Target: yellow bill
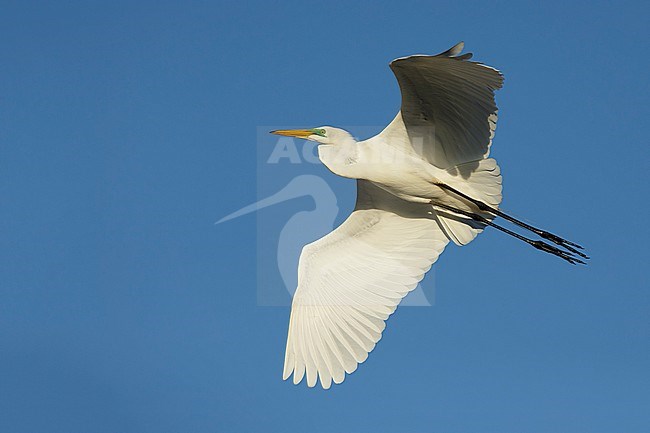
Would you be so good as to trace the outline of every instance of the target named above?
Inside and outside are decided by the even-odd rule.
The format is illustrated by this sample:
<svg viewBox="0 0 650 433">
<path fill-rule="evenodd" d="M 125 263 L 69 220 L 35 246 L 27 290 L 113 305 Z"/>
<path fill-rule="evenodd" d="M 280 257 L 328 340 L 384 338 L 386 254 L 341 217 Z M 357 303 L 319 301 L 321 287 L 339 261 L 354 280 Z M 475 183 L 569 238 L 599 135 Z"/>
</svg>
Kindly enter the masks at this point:
<svg viewBox="0 0 650 433">
<path fill-rule="evenodd" d="M 310 136 L 310 135 L 314 135 L 314 131 L 311 129 L 296 129 L 292 130 L 279 130 L 271 131 L 270 133 L 278 135 L 301 138 L 304 139 Z"/>
</svg>

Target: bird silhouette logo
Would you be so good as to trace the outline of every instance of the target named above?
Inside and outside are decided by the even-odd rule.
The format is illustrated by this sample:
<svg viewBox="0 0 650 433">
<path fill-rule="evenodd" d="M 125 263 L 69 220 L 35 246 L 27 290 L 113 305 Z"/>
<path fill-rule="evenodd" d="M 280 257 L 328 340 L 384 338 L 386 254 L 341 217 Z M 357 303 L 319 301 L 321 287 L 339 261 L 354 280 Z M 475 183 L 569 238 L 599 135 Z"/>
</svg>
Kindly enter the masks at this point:
<svg viewBox="0 0 650 433">
<path fill-rule="evenodd" d="M 277 268 L 287 293 L 292 297 L 297 287 L 298 281 L 298 276 L 296 271 L 301 251 L 304 245 L 319 239 L 334 229 L 339 210 L 336 194 L 330 185 L 322 177 L 312 174 L 302 174 L 294 177 L 283 187 L 276 192 L 225 216 L 215 223 L 222 224 L 249 214 L 262 211 L 266 208 L 283 204 L 299 198 L 308 197 L 312 199 L 314 206 L 311 210 L 301 210 L 289 216 L 279 229 L 279 234 L 275 251 Z M 401 306 L 431 306 L 433 302 L 433 291 L 427 288 L 426 293 L 421 284 L 402 301 Z"/>
</svg>

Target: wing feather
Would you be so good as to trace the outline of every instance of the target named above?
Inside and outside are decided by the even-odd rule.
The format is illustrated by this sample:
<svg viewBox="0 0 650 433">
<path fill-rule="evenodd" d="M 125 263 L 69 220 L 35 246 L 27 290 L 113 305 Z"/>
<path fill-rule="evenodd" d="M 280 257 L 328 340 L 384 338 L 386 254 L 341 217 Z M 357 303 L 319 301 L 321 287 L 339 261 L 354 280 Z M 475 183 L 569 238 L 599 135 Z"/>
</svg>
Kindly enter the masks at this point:
<svg viewBox="0 0 650 433">
<path fill-rule="evenodd" d="M 306 376 L 308 386 L 313 387 L 318 379 L 325 390 L 333 383 L 340 383 L 364 361 L 380 339 L 385 328 L 385 322 L 408 292 L 414 289 L 449 242 L 429 207 L 402 201 L 367 181 L 358 181 L 359 189 L 356 209 L 339 228 L 317 241 L 304 247 L 300 258 L 298 287 L 293 300 L 283 375 L 286 381 L 293 373 L 293 382 L 298 383 Z"/>
<path fill-rule="evenodd" d="M 396 59 L 389 64 L 397 79 L 402 95 L 401 109 L 396 118 L 380 135 L 389 135 L 393 138 L 392 142 L 407 146 L 434 165 L 440 168 L 447 168 L 460 164 L 487 158 L 496 127 L 497 113 L 494 92 L 503 86 L 503 75 L 495 69 L 477 62 L 468 61 L 472 54 L 459 55 L 465 45 L 461 42 L 445 52 L 434 56 L 418 55 Z M 409 136 L 395 141 L 394 136 L 401 133 Z"/>
</svg>

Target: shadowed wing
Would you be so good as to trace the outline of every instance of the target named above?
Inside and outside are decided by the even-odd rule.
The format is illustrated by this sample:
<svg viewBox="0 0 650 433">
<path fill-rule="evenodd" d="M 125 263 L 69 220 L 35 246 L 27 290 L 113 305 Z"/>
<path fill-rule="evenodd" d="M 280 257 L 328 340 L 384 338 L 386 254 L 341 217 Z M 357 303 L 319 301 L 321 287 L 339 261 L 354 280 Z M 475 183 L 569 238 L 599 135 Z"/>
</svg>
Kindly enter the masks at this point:
<svg viewBox="0 0 650 433">
<path fill-rule="evenodd" d="M 402 96 L 401 109 L 396 118 L 379 136 L 390 137 L 389 142 L 412 147 L 416 152 L 437 167 L 446 168 L 460 164 L 487 158 L 498 116 L 493 92 L 503 86 L 503 76 L 495 69 L 470 60 L 472 53 L 459 55 L 465 45 L 461 42 L 445 52 L 434 56 L 418 55 L 396 59 L 389 64 L 398 81 Z"/>
<path fill-rule="evenodd" d="M 314 387 L 318 377 L 324 389 L 330 388 L 332 381 L 340 383 L 364 361 L 379 340 L 385 327 L 385 321 L 394 311 L 404 296 L 416 287 L 444 249 L 448 242 L 429 206 L 406 202 L 382 190 L 370 182 L 359 179 L 356 209 L 337 229 L 320 239 L 304 247 L 299 261 L 298 286 L 293 299 L 286 350 L 283 376 L 285 380 L 293 374 L 293 382 L 298 384 L 306 374 L 308 386 Z"/>
</svg>

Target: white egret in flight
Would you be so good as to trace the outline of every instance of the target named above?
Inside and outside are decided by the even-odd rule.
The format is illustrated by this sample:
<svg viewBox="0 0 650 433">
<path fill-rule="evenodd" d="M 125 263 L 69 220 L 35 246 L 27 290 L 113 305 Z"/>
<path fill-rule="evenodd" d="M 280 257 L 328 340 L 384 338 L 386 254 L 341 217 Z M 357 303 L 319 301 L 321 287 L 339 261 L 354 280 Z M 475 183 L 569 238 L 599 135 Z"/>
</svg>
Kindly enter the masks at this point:
<svg viewBox="0 0 650 433">
<path fill-rule="evenodd" d="M 471 54 L 461 54 L 463 42 L 435 56 L 417 55 L 397 59 L 389 64 L 398 81 L 402 96 L 401 108 L 395 118 L 380 134 L 365 141 L 357 141 L 346 131 L 328 126 L 307 129 L 271 131 L 276 134 L 317 141 L 319 158 L 334 174 L 357 180 L 357 199 L 354 211 L 337 229 L 303 248 L 298 265 L 298 286 L 293 298 L 283 374 L 285 380 L 293 374 L 293 382 L 298 384 L 306 374 L 308 386 L 313 387 L 319 378 L 323 388 L 340 383 L 364 361 L 380 339 L 387 320 L 405 295 L 416 287 L 450 240 L 461 246 L 469 243 L 487 226 L 494 227 L 540 250 L 557 256 L 572 264 L 581 263 L 588 258 L 576 244 L 514 218 L 498 209 L 502 198 L 502 178 L 496 161 L 488 157 L 497 121 L 494 92 L 502 87 L 503 75 L 495 69 L 470 60 Z M 546 240 L 531 239 L 493 222 L 498 216 Z"/>
</svg>

